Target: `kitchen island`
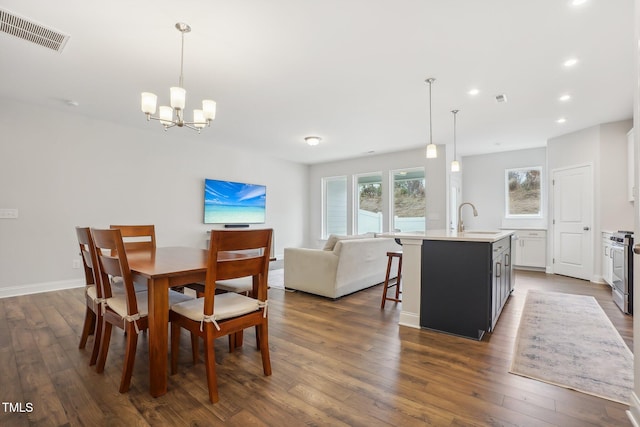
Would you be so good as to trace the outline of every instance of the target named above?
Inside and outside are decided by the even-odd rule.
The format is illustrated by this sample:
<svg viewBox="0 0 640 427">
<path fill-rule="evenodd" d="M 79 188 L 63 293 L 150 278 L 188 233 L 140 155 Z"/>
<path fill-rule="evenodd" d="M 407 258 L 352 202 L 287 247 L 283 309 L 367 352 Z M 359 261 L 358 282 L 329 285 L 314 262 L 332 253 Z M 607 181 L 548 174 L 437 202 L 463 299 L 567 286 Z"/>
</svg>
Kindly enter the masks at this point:
<svg viewBox="0 0 640 427">
<path fill-rule="evenodd" d="M 418 328 L 425 328 L 478 340 L 482 339 L 484 333 L 493 330 L 504 305 L 512 290 L 511 237 L 514 232 L 510 230 L 490 231 L 471 231 L 459 232 L 444 230 L 430 230 L 423 233 L 386 233 L 381 236 L 398 238 L 403 246 L 403 307 L 400 317 L 400 324 Z"/>
</svg>

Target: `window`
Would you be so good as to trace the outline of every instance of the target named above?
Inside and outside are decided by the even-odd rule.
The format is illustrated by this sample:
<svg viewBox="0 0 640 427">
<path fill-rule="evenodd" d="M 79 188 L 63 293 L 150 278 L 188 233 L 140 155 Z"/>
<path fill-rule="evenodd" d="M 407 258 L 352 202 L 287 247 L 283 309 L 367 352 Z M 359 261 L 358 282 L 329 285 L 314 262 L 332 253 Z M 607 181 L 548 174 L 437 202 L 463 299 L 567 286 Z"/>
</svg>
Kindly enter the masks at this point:
<svg viewBox="0 0 640 427">
<path fill-rule="evenodd" d="M 330 234 L 347 235 L 347 176 L 334 177 L 323 178 L 323 237 L 327 238 Z"/>
<path fill-rule="evenodd" d="M 362 234 L 372 232 L 377 233 L 383 231 L 383 217 L 382 194 L 382 173 L 365 174 L 357 176 L 357 190 L 358 200 L 356 224 L 357 222 L 357 234 Z"/>
<path fill-rule="evenodd" d="M 525 168 L 509 169 L 505 170 L 505 179 L 506 183 L 505 188 L 506 212 L 506 217 L 542 217 L 542 188 L 541 183 L 542 171 L 542 167 L 529 167 Z"/>
<path fill-rule="evenodd" d="M 392 205 L 393 213 L 393 222 L 392 227 L 394 231 L 425 231 L 425 225 L 426 200 L 425 193 L 425 175 L 423 167 L 417 169 L 413 169 L 392 171 L 393 187 L 393 201 Z"/>
</svg>

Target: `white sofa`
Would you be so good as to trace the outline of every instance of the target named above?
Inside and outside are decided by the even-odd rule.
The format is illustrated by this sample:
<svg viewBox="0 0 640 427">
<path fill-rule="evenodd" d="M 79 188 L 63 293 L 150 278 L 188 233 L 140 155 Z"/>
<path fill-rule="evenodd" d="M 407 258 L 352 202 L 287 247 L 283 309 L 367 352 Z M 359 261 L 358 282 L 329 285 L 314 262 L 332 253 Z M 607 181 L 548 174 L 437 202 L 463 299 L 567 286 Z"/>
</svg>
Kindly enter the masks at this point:
<svg viewBox="0 0 640 427">
<path fill-rule="evenodd" d="M 285 288 L 298 290 L 334 299 L 383 282 L 385 278 L 387 263 L 386 252 L 402 250 L 393 238 L 379 238 L 367 236 L 337 236 L 331 235 L 323 249 L 284 248 L 284 284 Z"/>
</svg>

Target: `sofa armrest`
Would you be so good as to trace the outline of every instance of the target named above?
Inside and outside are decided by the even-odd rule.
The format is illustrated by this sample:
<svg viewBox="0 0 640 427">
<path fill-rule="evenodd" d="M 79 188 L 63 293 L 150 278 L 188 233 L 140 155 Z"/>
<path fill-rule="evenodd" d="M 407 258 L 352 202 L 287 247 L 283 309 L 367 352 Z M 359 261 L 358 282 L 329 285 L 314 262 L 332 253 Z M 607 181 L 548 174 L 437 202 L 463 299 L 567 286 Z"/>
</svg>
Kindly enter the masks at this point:
<svg viewBox="0 0 640 427">
<path fill-rule="evenodd" d="M 335 291 L 336 273 L 338 261 L 338 256 L 332 251 L 327 251 L 315 249 L 297 248 L 284 248 L 284 284 L 285 288 L 295 289 L 319 295 L 335 298 Z"/>
</svg>

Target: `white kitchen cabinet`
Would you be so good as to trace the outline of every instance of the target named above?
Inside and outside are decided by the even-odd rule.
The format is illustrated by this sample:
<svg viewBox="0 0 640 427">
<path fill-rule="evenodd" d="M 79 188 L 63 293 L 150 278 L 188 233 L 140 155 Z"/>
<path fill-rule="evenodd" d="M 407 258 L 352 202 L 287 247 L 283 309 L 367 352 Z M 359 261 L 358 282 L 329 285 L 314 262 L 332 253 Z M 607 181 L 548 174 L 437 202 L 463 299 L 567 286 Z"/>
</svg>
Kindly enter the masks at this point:
<svg viewBox="0 0 640 427">
<path fill-rule="evenodd" d="M 627 135 L 627 193 L 628 201 L 634 202 L 635 185 L 634 182 L 634 171 L 635 167 L 634 156 L 635 152 L 634 133 L 634 129 L 631 129 Z"/>
<path fill-rule="evenodd" d="M 527 268 L 534 268 L 538 269 L 546 267 L 546 230 L 516 230 L 515 251 L 514 267 Z"/>
<path fill-rule="evenodd" d="M 605 282 L 611 286 L 613 286 L 613 255 L 611 252 L 611 246 L 612 248 L 610 237 L 611 239 L 612 233 L 610 232 L 602 232 L 602 250 L 601 254 L 602 264 L 602 275 Z"/>
</svg>

